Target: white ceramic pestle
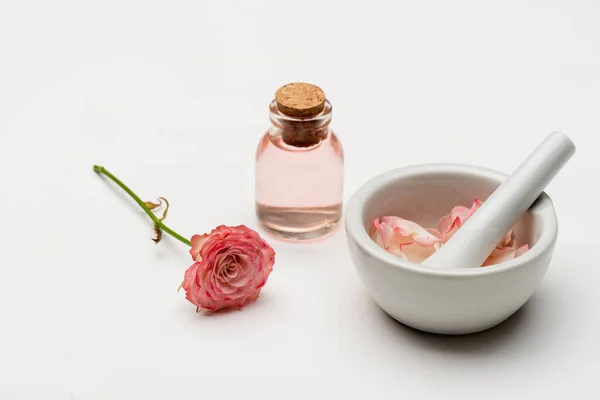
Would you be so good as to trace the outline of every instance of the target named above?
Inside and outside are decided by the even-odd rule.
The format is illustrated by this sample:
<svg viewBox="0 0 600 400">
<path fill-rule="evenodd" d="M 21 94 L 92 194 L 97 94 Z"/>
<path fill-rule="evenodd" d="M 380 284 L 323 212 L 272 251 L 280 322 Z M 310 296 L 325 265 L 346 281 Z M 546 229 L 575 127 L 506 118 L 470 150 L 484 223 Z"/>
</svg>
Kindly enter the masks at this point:
<svg viewBox="0 0 600 400">
<path fill-rule="evenodd" d="M 552 132 L 530 155 L 492 194 L 483 204 L 449 240 L 435 253 L 422 263 L 428 266 L 447 269 L 452 268 L 461 268 L 480 267 L 502 238 L 513 226 L 524 212 L 531 206 L 558 172 L 562 168 L 575 152 L 575 145 L 566 135 L 560 132 Z"/>
</svg>

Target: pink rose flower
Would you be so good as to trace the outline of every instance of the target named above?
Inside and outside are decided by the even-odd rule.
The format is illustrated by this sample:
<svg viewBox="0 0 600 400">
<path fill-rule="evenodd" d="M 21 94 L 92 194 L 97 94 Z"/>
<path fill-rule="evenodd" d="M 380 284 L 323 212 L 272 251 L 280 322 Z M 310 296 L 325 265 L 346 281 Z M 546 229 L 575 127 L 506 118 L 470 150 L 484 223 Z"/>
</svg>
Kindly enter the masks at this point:
<svg viewBox="0 0 600 400">
<path fill-rule="evenodd" d="M 195 262 L 187 269 L 183 283 L 183 288 L 186 293 L 186 298 L 197 307 L 214 311 L 225 308 L 234 307 L 240 308 L 257 299 L 273 268 L 275 252 L 256 232 L 242 225 L 237 227 L 220 226 L 214 229 L 210 234 L 194 235 L 191 239 L 192 246 L 190 253 Z"/>
<path fill-rule="evenodd" d="M 400 258 L 416 263 L 421 263 L 447 242 L 454 234 L 473 214 L 483 203 L 475 198 L 471 207 L 457 206 L 452 209 L 450 213 L 439 220 L 437 228 L 424 228 L 415 222 L 394 216 L 386 216 L 375 219 L 369 231 L 370 237 L 381 247 L 390 253 Z M 519 256 L 529 250 L 527 243 L 518 247 L 511 228 L 481 266 L 488 266 L 510 260 Z"/>
</svg>

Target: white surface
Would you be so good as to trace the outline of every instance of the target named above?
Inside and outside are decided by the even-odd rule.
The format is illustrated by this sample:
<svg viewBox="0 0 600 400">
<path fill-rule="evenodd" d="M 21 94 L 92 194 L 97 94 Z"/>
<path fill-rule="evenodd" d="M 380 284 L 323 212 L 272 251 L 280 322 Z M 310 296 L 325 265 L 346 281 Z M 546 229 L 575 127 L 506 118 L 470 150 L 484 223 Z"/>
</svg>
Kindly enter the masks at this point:
<svg viewBox="0 0 600 400">
<path fill-rule="evenodd" d="M 600 78 L 600 5 L 596 1 L 466 2 L 239 2 L 5 1 L 0 4 L 0 200 L 2 207 L 0 299 L 0 398 L 19 399 L 42 390 L 50 398 L 101 399 L 171 399 L 177 396 L 279 399 L 336 398 L 505 399 L 598 396 L 600 270 L 597 266 Z M 175 291 L 191 261 L 185 247 L 168 238 L 157 246 L 151 241 L 152 227 L 131 201 L 92 172 L 92 163 L 103 164 L 145 198 L 167 197 L 172 205 L 167 222 L 185 235 L 204 232 L 221 223 L 256 225 L 253 214 L 253 152 L 268 123 L 268 104 L 278 86 L 297 79 L 321 84 L 334 107 L 333 124 L 345 147 L 347 164 L 346 197 L 372 175 L 398 166 L 426 162 L 463 162 L 510 172 L 551 130 L 562 130 L 574 140 L 579 151 L 548 187 L 559 217 L 560 232 L 554 259 L 539 291 L 517 316 L 495 329 L 473 337 L 448 338 L 419 334 L 392 321 L 369 299 L 351 267 L 343 231 L 321 243 L 302 247 L 270 241 L 277 252 L 276 267 L 258 302 L 242 311 L 205 317 Z"/>
</svg>

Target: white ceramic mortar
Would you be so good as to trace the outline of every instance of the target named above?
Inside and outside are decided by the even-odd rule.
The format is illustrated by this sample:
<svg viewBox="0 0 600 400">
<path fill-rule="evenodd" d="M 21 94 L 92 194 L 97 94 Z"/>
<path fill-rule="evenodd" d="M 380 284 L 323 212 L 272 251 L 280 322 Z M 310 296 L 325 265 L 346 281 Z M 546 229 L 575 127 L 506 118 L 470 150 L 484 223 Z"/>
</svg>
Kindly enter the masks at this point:
<svg viewBox="0 0 600 400">
<path fill-rule="evenodd" d="M 352 196 L 346 208 L 345 223 L 350 253 L 359 277 L 377 304 L 394 319 L 417 329 L 440 334 L 467 334 L 484 330 L 503 322 L 521 307 L 531 297 L 542 281 L 553 253 L 558 231 L 556 215 L 551 199 L 544 193 L 518 221 L 514 231 L 518 244 L 528 243 L 531 248 L 525 254 L 510 261 L 486 267 L 455 269 L 443 269 L 412 263 L 393 256 L 378 246 L 368 235 L 368 229 L 375 218 L 387 215 L 401 216 L 427 227 L 435 227 L 439 219 L 457 205 L 470 206 L 475 198 L 485 201 L 508 175 L 480 167 L 452 164 L 425 164 L 393 170 L 375 177 L 367 182 Z"/>
</svg>

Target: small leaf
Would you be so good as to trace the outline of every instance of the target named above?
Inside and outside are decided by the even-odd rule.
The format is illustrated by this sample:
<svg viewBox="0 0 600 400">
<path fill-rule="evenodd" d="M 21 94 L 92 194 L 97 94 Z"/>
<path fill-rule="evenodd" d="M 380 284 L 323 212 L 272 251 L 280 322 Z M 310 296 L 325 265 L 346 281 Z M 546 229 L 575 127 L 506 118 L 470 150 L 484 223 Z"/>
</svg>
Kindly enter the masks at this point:
<svg viewBox="0 0 600 400">
<path fill-rule="evenodd" d="M 159 197 L 159 199 L 161 202 L 162 203 L 164 201 L 166 205 L 165 209 L 161 218 L 160 219 L 161 221 L 165 221 L 163 220 L 166 219 L 169 208 L 169 203 L 166 198 L 162 197 Z"/>
<path fill-rule="evenodd" d="M 160 203 L 154 203 L 150 201 L 146 201 L 144 204 L 151 210 L 152 210 L 160 206 Z"/>
<path fill-rule="evenodd" d="M 162 230 L 156 223 L 154 226 L 155 235 L 156 235 L 152 240 L 156 243 L 160 242 L 160 241 L 162 238 Z"/>
<path fill-rule="evenodd" d="M 151 201 L 147 201 L 143 203 L 149 208 L 147 209 L 154 210 L 161 206 L 164 201 L 165 205 L 165 211 L 164 209 L 162 216 L 158 219 L 162 221 L 166 218 L 169 208 L 169 203 L 167 199 L 163 197 L 159 197 L 156 203 Z"/>
</svg>

